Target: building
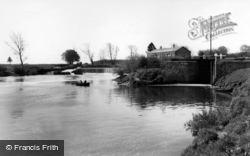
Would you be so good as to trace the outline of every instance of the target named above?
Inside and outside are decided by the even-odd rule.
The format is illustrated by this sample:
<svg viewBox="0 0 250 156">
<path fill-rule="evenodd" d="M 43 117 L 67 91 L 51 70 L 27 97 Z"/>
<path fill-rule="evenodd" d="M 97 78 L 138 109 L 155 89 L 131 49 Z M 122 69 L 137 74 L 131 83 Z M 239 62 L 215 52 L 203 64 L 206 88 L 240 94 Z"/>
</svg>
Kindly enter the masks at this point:
<svg viewBox="0 0 250 156">
<path fill-rule="evenodd" d="M 172 46 L 174 47 L 168 48 L 164 48 L 160 47 L 160 49 L 156 49 L 151 51 L 146 51 L 147 55 L 147 57 L 156 57 L 160 59 L 166 59 L 177 58 L 181 59 L 182 58 L 186 58 L 186 59 L 191 57 L 191 51 L 186 48 L 182 46 L 183 47 L 178 47 L 174 45 Z"/>
</svg>

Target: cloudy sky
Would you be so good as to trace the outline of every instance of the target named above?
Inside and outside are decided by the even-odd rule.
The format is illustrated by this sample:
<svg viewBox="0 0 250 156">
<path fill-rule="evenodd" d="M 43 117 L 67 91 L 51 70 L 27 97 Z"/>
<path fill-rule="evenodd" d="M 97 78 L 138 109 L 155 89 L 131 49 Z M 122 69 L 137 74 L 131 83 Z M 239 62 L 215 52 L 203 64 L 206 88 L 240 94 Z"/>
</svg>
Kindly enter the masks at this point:
<svg viewBox="0 0 250 156">
<path fill-rule="evenodd" d="M 229 48 L 229 52 L 238 52 L 241 45 L 246 44 L 250 45 L 250 0 L 164 0 L 0 0 L 0 63 L 7 63 L 7 57 L 12 57 L 15 63 L 19 63 L 17 58 L 6 44 L 10 40 L 9 35 L 12 33 L 21 33 L 27 44 L 27 48 L 25 53 L 28 58 L 25 63 L 62 63 L 61 54 L 68 49 L 76 49 L 81 56 L 81 62 L 89 62 L 80 50 L 86 42 L 95 53 L 95 60 L 99 60 L 99 53 L 100 49 L 104 48 L 106 43 L 109 42 L 118 46 L 120 50 L 118 56 L 121 59 L 129 55 L 128 45 L 137 45 L 139 54 L 144 54 L 149 43 L 153 42 L 157 48 L 160 46 L 169 47 L 173 44 L 188 46 L 195 55 L 199 49 L 209 49 L 209 42 L 205 42 L 204 39 L 191 40 L 188 36 L 189 27 L 188 23 L 190 19 L 200 17 L 207 18 L 231 11 L 230 20 L 238 24 L 235 28 L 235 33 L 219 37 L 213 41 L 213 49 L 223 45 Z"/>
</svg>

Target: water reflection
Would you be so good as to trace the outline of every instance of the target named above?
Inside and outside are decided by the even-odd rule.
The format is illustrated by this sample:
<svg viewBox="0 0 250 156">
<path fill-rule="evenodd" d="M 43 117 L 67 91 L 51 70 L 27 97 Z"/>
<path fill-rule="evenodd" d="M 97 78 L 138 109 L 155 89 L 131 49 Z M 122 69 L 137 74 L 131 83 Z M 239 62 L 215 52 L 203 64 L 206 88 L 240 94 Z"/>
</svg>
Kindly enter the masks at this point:
<svg viewBox="0 0 250 156">
<path fill-rule="evenodd" d="M 197 113 L 199 107 L 203 108 L 208 105 L 220 102 L 228 96 L 217 94 L 208 88 L 196 87 L 153 87 L 131 88 L 124 86 L 120 86 L 111 80 L 115 77 L 111 74 L 110 75 L 100 74 L 85 74 L 74 76 L 70 75 L 64 76 L 33 76 L 25 77 L 24 82 L 15 82 L 20 77 L 9 77 L 6 82 L 0 84 L 0 139 L 38 139 L 45 139 L 65 140 L 65 155 L 99 155 L 165 155 L 178 156 L 193 140 L 191 134 L 185 130 L 184 123 L 191 119 L 193 113 Z M 86 80 L 91 82 L 90 87 L 78 87 L 74 85 L 75 81 Z M 25 89 L 22 91 L 18 90 L 21 88 Z"/>
<path fill-rule="evenodd" d="M 126 86 L 119 86 L 119 88 L 115 89 L 117 93 L 122 94 L 126 94 L 127 99 L 132 106 L 136 106 L 141 109 L 145 109 L 149 107 L 160 106 L 158 107 L 167 106 L 171 106 L 172 109 L 177 108 L 174 106 L 176 106 L 180 107 L 181 105 L 186 106 L 194 106 L 193 104 L 200 106 L 212 106 L 212 105 L 217 103 L 218 102 L 222 103 L 223 101 L 226 102 L 230 101 L 231 99 L 229 96 L 225 97 L 218 95 L 214 92 L 214 90 L 204 87 L 181 87 L 177 86 L 161 87 L 146 87 L 134 88 L 130 88 Z"/>
<path fill-rule="evenodd" d="M 15 82 L 24 82 L 25 80 L 25 78 L 23 77 L 19 77 L 21 78 L 17 78 L 16 77 Z"/>
</svg>

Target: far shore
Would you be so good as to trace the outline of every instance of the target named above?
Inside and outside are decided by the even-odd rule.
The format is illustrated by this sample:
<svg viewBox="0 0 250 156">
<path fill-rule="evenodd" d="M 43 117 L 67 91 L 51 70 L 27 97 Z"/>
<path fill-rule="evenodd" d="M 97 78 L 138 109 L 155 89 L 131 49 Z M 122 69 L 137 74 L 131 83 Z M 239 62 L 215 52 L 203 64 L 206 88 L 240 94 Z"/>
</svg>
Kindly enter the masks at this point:
<svg viewBox="0 0 250 156">
<path fill-rule="evenodd" d="M 214 87 L 210 84 L 185 84 L 177 83 L 175 84 L 157 84 L 147 85 L 149 86 L 153 86 L 151 87 L 156 86 L 164 86 L 162 87 L 167 86 L 183 86 L 198 87 L 208 87 L 212 88 Z"/>
</svg>

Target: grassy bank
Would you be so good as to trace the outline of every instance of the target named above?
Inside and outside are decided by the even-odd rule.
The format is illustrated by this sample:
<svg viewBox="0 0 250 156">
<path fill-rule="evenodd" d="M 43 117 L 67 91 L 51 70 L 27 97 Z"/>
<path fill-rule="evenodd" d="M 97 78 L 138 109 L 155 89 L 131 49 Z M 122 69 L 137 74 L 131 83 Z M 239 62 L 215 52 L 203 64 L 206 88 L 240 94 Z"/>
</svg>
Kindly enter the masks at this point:
<svg viewBox="0 0 250 156">
<path fill-rule="evenodd" d="M 182 156 L 199 156 L 203 155 L 210 156 L 232 156 L 230 155 L 241 156 L 250 155 L 250 68 L 238 70 L 222 78 L 215 84 L 223 89 L 228 90 L 233 89 L 233 98 L 229 106 L 216 107 L 212 110 L 208 111 L 203 111 L 202 113 L 194 115 L 192 120 L 188 121 L 185 125 L 186 128 L 191 131 L 192 134 L 195 138 L 190 146 L 183 152 Z"/>
</svg>

